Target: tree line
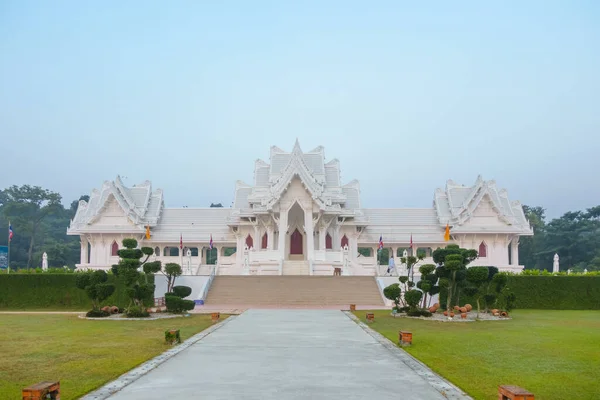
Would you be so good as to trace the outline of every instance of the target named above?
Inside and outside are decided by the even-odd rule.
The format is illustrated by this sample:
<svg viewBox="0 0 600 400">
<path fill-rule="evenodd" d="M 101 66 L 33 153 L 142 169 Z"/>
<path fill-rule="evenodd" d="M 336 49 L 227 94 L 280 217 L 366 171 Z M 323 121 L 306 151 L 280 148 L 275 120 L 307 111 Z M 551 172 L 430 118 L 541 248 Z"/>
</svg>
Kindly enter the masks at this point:
<svg viewBox="0 0 600 400">
<path fill-rule="evenodd" d="M 89 196 L 81 196 L 67 207 L 63 207 L 61 194 L 40 187 L 27 185 L 19 186 L 14 185 L 0 191 L 0 245 L 6 245 L 8 241 L 8 224 L 10 220 L 15 234 L 11 243 L 11 268 L 32 268 L 41 267 L 42 253 L 47 252 L 49 267 L 74 267 L 80 256 L 80 245 L 78 236 L 66 236 L 66 230 L 75 214 L 80 200 L 89 200 Z M 554 254 L 559 253 L 561 270 L 572 269 L 576 271 L 600 271 L 600 205 L 583 211 L 571 211 L 558 218 L 547 221 L 544 208 L 539 206 L 534 207 L 524 205 L 524 211 L 534 230 L 534 237 L 521 237 L 519 245 L 519 263 L 529 269 L 551 269 Z M 223 207 L 220 203 L 214 204 L 210 207 Z"/>
</svg>

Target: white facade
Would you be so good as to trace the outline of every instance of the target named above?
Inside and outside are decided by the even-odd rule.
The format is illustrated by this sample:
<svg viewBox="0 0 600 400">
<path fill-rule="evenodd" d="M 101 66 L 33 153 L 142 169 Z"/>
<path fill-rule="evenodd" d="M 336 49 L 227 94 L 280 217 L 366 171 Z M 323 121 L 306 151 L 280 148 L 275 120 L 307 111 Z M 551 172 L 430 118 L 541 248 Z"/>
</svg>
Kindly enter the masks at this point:
<svg viewBox="0 0 600 400">
<path fill-rule="evenodd" d="M 509 199 L 506 191 L 497 189 L 494 182 L 478 178 L 473 186 L 462 186 L 448 180 L 445 189 L 436 189 L 432 208 L 363 209 L 360 198 L 360 186 L 356 180 L 342 185 L 338 160 L 325 161 L 323 148 L 319 147 L 309 152 L 303 152 L 297 141 L 291 153 L 272 146 L 269 161 L 256 160 L 253 185 L 237 181 L 233 208 L 165 208 L 161 189 L 153 191 L 150 182 L 126 188 L 119 177 L 91 193 L 89 202 L 81 201 L 67 233 L 81 237 L 81 262 L 79 268 L 108 268 L 119 261 L 116 252 L 123 238 L 135 237 L 141 245 L 155 248 L 155 258 L 164 262 L 179 262 L 187 274 L 208 274 L 216 264 L 217 274 L 292 274 L 331 275 L 337 267 L 345 275 L 381 275 L 387 267 L 376 265 L 376 255 L 380 234 L 390 253 L 399 256 L 408 247 L 412 236 L 413 251 L 425 251 L 426 257 L 421 263 L 432 263 L 431 252 L 450 243 L 478 250 L 481 257 L 471 265 L 488 265 L 515 272 L 524 269 L 518 262 L 518 241 L 520 236 L 533 234 L 520 203 Z M 451 241 L 445 243 L 444 235 L 446 224 L 451 226 Z M 371 256 L 360 255 L 359 248 L 369 248 Z M 147 225 L 152 233 L 150 239 L 144 238 Z M 211 236 L 215 250 L 208 251 Z M 183 238 L 183 251 L 178 247 Z"/>
</svg>

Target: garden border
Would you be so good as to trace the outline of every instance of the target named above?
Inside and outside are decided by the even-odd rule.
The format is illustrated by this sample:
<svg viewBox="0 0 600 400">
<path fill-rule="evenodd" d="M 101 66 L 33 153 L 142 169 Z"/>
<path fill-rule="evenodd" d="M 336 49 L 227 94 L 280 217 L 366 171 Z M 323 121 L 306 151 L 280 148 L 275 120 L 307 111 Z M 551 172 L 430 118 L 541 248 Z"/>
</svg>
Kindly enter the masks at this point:
<svg viewBox="0 0 600 400">
<path fill-rule="evenodd" d="M 116 379 L 89 393 L 81 397 L 80 400 L 104 400 L 108 398 L 140 378 L 160 365 L 181 352 L 185 350 L 223 326 L 231 320 L 236 318 L 236 316 L 229 316 L 224 320 L 200 332 L 176 346 L 143 363 L 139 366 L 123 374 Z"/>
<path fill-rule="evenodd" d="M 370 335 L 387 349 L 395 356 L 439 392 L 448 399 L 459 399 L 463 400 L 468 399 L 473 400 L 470 396 L 455 385 L 433 371 L 426 365 L 399 347 L 391 341 L 365 324 L 350 311 L 343 311 L 348 317 L 359 325 L 364 331 Z"/>
</svg>

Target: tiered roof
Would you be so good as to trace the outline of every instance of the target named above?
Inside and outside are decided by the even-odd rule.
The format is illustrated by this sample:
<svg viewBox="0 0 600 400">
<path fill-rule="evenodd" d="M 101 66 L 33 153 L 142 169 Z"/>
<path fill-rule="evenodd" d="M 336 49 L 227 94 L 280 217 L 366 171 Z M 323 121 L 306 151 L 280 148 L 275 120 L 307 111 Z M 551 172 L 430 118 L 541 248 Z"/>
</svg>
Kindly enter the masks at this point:
<svg viewBox="0 0 600 400">
<path fill-rule="evenodd" d="M 499 233 L 529 235 L 533 234 L 519 201 L 510 201 L 505 189 L 498 190 L 494 181 L 485 181 L 479 176 L 473 186 L 460 185 L 450 180 L 444 189 L 435 190 L 433 208 L 402 209 L 361 209 L 359 182 L 355 180 L 342 186 L 338 159 L 325 162 L 324 148 L 320 146 L 308 152 L 303 152 L 297 140 L 292 151 L 286 152 L 275 146 L 271 147 L 269 163 L 258 159 L 255 163 L 254 186 L 240 181 L 236 183 L 234 206 L 230 208 L 163 208 L 163 194 L 160 189 L 152 191 L 151 183 L 147 181 L 129 188 L 125 187 L 118 176 L 114 182 L 106 181 L 100 190 L 93 190 L 89 202 L 80 201 L 77 212 L 68 230 L 68 234 L 80 234 L 97 232 L 141 232 L 149 224 L 152 228 L 152 240 L 164 242 L 178 242 L 181 234 L 185 241 L 207 242 L 212 234 L 215 241 L 233 241 L 234 237 L 229 227 L 238 224 L 243 216 L 251 216 L 270 212 L 294 178 L 298 177 L 323 212 L 336 215 L 347 224 L 362 227 L 360 243 L 377 243 L 381 235 L 386 243 L 409 243 L 411 234 L 415 243 L 442 243 L 444 227 L 449 223 L 453 234 L 468 233 Z M 113 197 L 131 223 L 120 226 L 94 225 Z M 490 204 L 498 217 L 499 222 L 492 226 L 470 222 L 479 206 L 484 201 Z"/>
<path fill-rule="evenodd" d="M 324 211 L 345 214 L 353 214 L 355 209 L 360 209 L 360 189 L 358 181 L 353 181 L 346 185 L 341 185 L 339 161 L 335 159 L 326 163 L 325 159 L 324 148 L 320 146 L 308 152 L 303 152 L 297 139 L 292 152 L 287 152 L 275 146 L 271 147 L 269 163 L 259 159 L 255 163 L 254 186 L 237 181 L 234 208 L 244 211 L 265 212 L 270 211 L 288 187 L 294 177 L 298 177 L 311 195 Z"/>
<path fill-rule="evenodd" d="M 115 181 L 105 181 L 100 190 L 94 189 L 91 194 L 88 202 L 80 200 L 76 214 L 71 222 L 68 233 L 84 233 L 88 231 L 91 225 L 101 217 L 103 212 L 110 203 L 114 199 L 132 224 L 124 226 L 106 227 L 104 229 L 112 231 L 137 231 L 147 225 L 152 227 L 157 225 L 164 205 L 162 189 L 152 190 L 151 182 L 147 181 L 129 188 L 125 186 L 118 175 Z M 97 232 L 96 227 L 90 232 Z"/>
<path fill-rule="evenodd" d="M 506 190 L 497 188 L 495 181 L 486 181 L 479 175 L 474 185 L 470 187 L 458 184 L 448 179 L 445 189 L 436 189 L 434 197 L 434 205 L 440 225 L 444 226 L 448 223 L 452 226 L 455 233 L 466 233 L 489 232 L 488 227 L 471 225 L 466 223 L 472 218 L 473 214 L 482 201 L 489 201 L 500 220 L 505 224 L 501 227 L 493 226 L 494 233 L 517 233 L 527 235 L 532 234 L 532 230 L 525 216 L 522 205 L 519 201 L 510 201 Z"/>
</svg>

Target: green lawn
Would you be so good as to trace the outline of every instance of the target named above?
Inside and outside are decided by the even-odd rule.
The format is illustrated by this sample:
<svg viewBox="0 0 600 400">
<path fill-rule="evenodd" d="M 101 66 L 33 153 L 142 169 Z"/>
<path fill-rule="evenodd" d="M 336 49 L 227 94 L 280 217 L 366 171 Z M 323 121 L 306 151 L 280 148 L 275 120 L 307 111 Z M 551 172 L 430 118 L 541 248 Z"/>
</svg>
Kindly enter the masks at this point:
<svg viewBox="0 0 600 400">
<path fill-rule="evenodd" d="M 521 386 L 535 394 L 536 400 L 578 399 L 598 399 L 600 395 L 600 311 L 560 311 L 516 310 L 511 313 L 512 320 L 465 323 L 449 323 L 390 317 L 390 311 L 375 311 L 375 321 L 369 326 L 397 344 L 399 330 L 408 330 L 413 332 L 413 346 L 405 349 L 412 355 L 477 399 L 497 400 L 497 385 L 510 384 Z M 365 323 L 365 310 L 354 313 Z"/>
<path fill-rule="evenodd" d="M 186 340 L 196 333 L 212 325 L 209 315 L 194 315 L 182 318 L 150 321 L 92 321 L 79 319 L 76 315 L 0 315 L 0 327 L 3 334 L 0 343 L 0 399 L 16 399 L 21 397 L 21 389 L 37 382 L 47 380 L 60 380 L 62 400 L 75 399 L 170 348 L 164 341 L 164 331 L 168 329 L 180 329 L 182 340 Z"/>
</svg>

